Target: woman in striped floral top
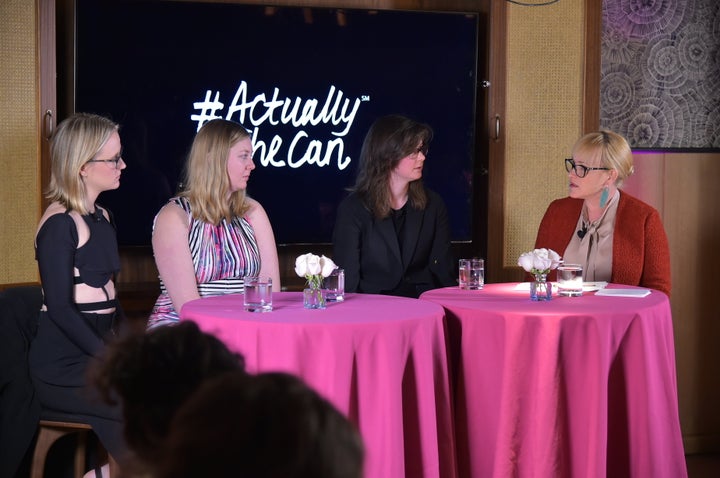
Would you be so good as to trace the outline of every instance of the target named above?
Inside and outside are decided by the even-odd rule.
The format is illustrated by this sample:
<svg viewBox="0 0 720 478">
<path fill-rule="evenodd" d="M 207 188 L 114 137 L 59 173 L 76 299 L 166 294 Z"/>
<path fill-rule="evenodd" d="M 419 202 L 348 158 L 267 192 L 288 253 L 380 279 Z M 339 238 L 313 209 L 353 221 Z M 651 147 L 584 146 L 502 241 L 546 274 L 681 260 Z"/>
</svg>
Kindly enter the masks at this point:
<svg viewBox="0 0 720 478">
<path fill-rule="evenodd" d="M 189 156 L 186 171 L 185 189 L 161 209 L 154 221 L 152 242 L 155 259 L 160 276 L 161 293 L 156 302 L 148 322 L 148 328 L 175 323 L 179 320 L 179 311 L 186 302 L 206 296 L 243 292 L 243 276 L 256 275 L 271 277 L 275 288 L 280 289 L 279 264 L 274 236 L 269 219 L 261 204 L 245 194 L 251 172 L 255 167 L 252 157 L 252 142 L 246 129 L 238 123 L 216 118 L 205 124 L 196 135 Z"/>
</svg>

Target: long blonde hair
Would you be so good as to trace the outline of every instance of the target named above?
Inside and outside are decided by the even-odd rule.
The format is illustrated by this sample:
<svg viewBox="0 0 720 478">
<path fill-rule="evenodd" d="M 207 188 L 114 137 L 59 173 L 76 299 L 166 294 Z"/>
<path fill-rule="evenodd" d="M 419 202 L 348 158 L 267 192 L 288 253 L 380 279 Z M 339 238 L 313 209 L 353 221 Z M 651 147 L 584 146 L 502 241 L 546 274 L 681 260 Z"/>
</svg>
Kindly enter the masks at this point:
<svg viewBox="0 0 720 478">
<path fill-rule="evenodd" d="M 234 216 L 243 216 L 248 209 L 245 190 L 238 190 L 230 193 L 230 180 L 227 170 L 227 163 L 231 148 L 240 141 L 250 137 L 248 131 L 240 124 L 222 119 L 214 119 L 204 124 L 195 136 L 186 164 L 185 177 L 185 187 L 181 195 L 188 198 L 193 216 L 197 219 L 216 225 L 224 218 L 229 221 Z"/>
<path fill-rule="evenodd" d="M 85 184 L 80 174 L 82 167 L 96 156 L 114 132 L 119 131 L 119 125 L 105 117 L 87 113 L 77 113 L 60 122 L 50 141 L 51 171 L 51 176 L 49 184 L 46 190 L 46 197 L 51 201 L 60 203 L 69 210 L 74 210 L 83 215 L 90 213 L 85 202 L 86 190 Z"/>
</svg>

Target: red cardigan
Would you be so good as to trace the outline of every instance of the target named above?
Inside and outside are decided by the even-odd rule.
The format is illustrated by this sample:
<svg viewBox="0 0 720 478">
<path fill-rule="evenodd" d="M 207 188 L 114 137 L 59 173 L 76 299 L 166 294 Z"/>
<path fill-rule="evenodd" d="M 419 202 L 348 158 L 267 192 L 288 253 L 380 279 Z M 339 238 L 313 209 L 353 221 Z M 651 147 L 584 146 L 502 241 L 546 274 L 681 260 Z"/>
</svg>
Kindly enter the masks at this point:
<svg viewBox="0 0 720 478">
<path fill-rule="evenodd" d="M 669 249 L 667 237 L 659 214 L 653 207 L 622 191 L 619 199 L 613 236 L 612 265 L 611 282 L 645 287 L 661 291 L 670 296 L 671 280 Z M 535 247 L 552 249 L 562 256 L 576 230 L 576 226 L 582 209 L 583 200 L 566 197 L 551 202 L 539 226 Z M 554 271 L 547 279 L 555 280 Z"/>
</svg>

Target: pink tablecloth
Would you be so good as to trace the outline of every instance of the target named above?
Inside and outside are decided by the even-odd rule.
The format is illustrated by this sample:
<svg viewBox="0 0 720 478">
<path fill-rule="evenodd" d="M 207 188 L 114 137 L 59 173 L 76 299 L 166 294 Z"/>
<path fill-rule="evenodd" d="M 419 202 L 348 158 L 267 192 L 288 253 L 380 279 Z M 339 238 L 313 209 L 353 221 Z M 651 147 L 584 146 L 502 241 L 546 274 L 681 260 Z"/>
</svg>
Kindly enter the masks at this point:
<svg viewBox="0 0 720 478">
<path fill-rule="evenodd" d="M 358 425 L 366 447 L 365 477 L 369 478 L 456 477 L 456 468 L 453 426 L 443 309 L 439 305 L 419 300 L 366 294 L 347 294 L 345 302 L 329 304 L 326 310 L 307 310 L 302 307 L 302 293 L 282 292 L 273 294 L 273 311 L 268 313 L 249 313 L 243 311 L 241 294 L 200 299 L 186 304 L 180 318 L 197 322 L 203 330 L 215 334 L 234 350 L 243 353 L 250 372 L 283 371 L 299 375 Z"/>
<path fill-rule="evenodd" d="M 556 297 L 548 302 L 531 302 L 528 291 L 515 290 L 516 284 L 489 284 L 481 291 L 461 291 L 457 287 L 433 290 L 423 294 L 420 298 L 443 305 L 446 311 L 454 366 L 456 370 L 456 421 L 459 473 L 462 477 L 594 477 L 680 478 L 687 476 L 678 413 L 673 328 L 668 298 L 658 291 L 643 298 L 597 296 L 587 292 L 576 298 Z"/>
</svg>

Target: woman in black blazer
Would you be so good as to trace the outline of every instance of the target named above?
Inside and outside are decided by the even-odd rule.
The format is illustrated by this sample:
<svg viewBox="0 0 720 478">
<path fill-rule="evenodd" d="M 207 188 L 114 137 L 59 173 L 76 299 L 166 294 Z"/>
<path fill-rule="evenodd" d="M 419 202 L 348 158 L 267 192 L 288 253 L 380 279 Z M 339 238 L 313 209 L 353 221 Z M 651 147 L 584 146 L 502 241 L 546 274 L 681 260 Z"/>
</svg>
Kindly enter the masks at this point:
<svg viewBox="0 0 720 478">
<path fill-rule="evenodd" d="M 433 133 L 429 126 L 400 115 L 392 115 L 379 118 L 374 122 L 366 136 L 361 150 L 358 177 L 350 195 L 339 204 L 333 236 L 335 262 L 345 270 L 345 291 L 417 297 L 426 290 L 457 284 L 450 240 L 449 224 L 445 204 L 440 196 L 424 187 L 421 179 L 423 167 Z"/>
</svg>

